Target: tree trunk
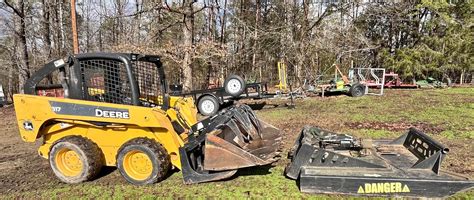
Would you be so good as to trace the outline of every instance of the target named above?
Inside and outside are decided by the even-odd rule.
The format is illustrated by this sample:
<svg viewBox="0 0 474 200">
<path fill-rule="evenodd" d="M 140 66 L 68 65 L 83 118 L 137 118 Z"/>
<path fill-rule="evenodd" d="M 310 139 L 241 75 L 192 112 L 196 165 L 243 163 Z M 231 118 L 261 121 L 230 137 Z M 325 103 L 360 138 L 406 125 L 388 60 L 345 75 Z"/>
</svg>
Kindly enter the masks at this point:
<svg viewBox="0 0 474 200">
<path fill-rule="evenodd" d="M 58 55 L 62 55 L 62 49 L 65 49 L 66 47 L 66 34 L 64 29 L 63 18 L 64 15 L 63 4 L 61 1 L 57 1 L 59 2 L 59 17 L 57 18 L 57 22 L 59 26 L 60 32 L 60 36 L 59 34 L 57 40 L 57 44 L 58 50 L 57 48 Z M 59 46 L 59 41 L 61 42 L 61 46 Z"/>
<path fill-rule="evenodd" d="M 14 5 L 7 1 L 4 1 L 7 6 L 11 8 L 14 12 L 14 21 L 16 32 L 15 36 L 15 40 L 19 42 L 18 46 L 19 50 L 18 57 L 18 76 L 19 92 L 24 94 L 23 86 L 27 79 L 30 78 L 30 74 L 29 59 L 27 45 L 26 33 L 25 10 L 25 2 L 20 0 L 15 7 Z"/>
<path fill-rule="evenodd" d="M 28 53 L 26 36 L 25 27 L 25 22 L 24 18 L 20 20 L 19 33 L 18 37 L 20 42 L 20 55 L 19 76 L 19 91 L 20 93 L 24 93 L 23 86 L 27 79 L 31 78 L 30 77 L 29 57 Z M 22 2 L 24 1 L 20 1 L 18 2 Z M 22 4 L 24 3 L 19 3 Z"/>
<path fill-rule="evenodd" d="M 254 39 L 253 49 L 252 62 L 252 66 L 255 70 L 256 64 L 256 59 L 258 40 L 258 25 L 260 12 L 260 1 L 258 0 L 256 0 L 256 7 L 255 22 Z M 262 80 L 262 69 L 260 65 L 259 67 L 259 82 L 263 81 Z"/>
<path fill-rule="evenodd" d="M 13 84 L 14 86 L 13 74 L 14 68 L 12 67 L 7 68 L 9 69 L 8 76 L 8 84 L 7 95 L 5 95 L 9 101 L 13 102 L 13 98 L 12 97 L 14 93 L 14 89 Z"/>
<path fill-rule="evenodd" d="M 227 4 L 227 0 L 224 0 L 224 8 L 221 24 L 221 35 L 220 33 L 221 39 L 220 37 L 221 47 L 225 42 L 225 32 L 226 20 Z"/>
<path fill-rule="evenodd" d="M 43 33 L 44 49 L 46 53 L 46 60 L 49 60 L 51 56 L 51 47 L 50 28 L 50 23 L 49 25 L 50 19 L 50 10 L 49 2 L 46 0 L 42 0 L 43 8 L 43 20 L 42 18 Z"/>
<path fill-rule="evenodd" d="M 184 0 L 184 23 L 182 27 L 183 37 L 182 41 L 184 48 L 184 56 L 183 61 L 181 66 L 183 86 L 184 91 L 188 91 L 192 90 L 192 68 L 191 64 L 192 64 L 193 41 L 193 37 L 192 33 L 193 25 L 192 21 L 193 5 L 192 0 Z"/>
</svg>

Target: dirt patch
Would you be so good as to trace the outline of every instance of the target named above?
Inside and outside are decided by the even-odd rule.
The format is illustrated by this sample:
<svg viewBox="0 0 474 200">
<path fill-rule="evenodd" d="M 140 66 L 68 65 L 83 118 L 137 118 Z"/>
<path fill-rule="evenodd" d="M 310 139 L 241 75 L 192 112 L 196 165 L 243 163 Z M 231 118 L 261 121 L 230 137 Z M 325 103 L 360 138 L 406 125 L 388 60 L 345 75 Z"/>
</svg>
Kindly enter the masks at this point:
<svg viewBox="0 0 474 200">
<path fill-rule="evenodd" d="M 423 122 L 411 123 L 399 122 L 395 123 L 375 122 L 348 122 L 350 123 L 345 123 L 345 125 L 351 128 L 356 129 L 365 129 L 384 130 L 398 132 L 406 130 L 410 128 L 411 127 L 413 127 L 426 133 L 437 134 L 438 134 L 445 130 L 446 129 L 439 125 L 435 125 Z"/>
<path fill-rule="evenodd" d="M 40 190 L 65 187 L 66 185 L 57 179 L 50 168 L 48 160 L 43 158 L 38 155 L 37 150 L 40 144 L 38 143 L 28 143 L 21 140 L 16 121 L 15 113 L 13 107 L 0 108 L 0 137 L 0 195 L 11 193 L 31 192 L 36 190 Z M 115 168 L 105 168 L 101 173 L 97 179 L 91 182 L 91 184 L 106 185 L 126 184 L 123 179 Z"/>
<path fill-rule="evenodd" d="M 472 141 L 468 139 L 455 141 L 449 140 L 443 138 L 439 138 L 440 142 L 445 145 L 450 149 L 449 153 L 444 162 L 442 166 L 442 169 L 455 172 L 469 177 L 474 177 L 474 157 L 471 155 L 474 150 L 474 146 L 472 145 Z"/>
<path fill-rule="evenodd" d="M 21 140 L 16 123 L 16 119 L 13 107 L 8 107 L 0 109 L 0 128 L 0 150 L 0 194 L 3 194 L 13 192 L 29 191 L 42 188 L 46 188 L 50 185 L 58 182 L 50 171 L 49 166 L 46 160 L 41 158 L 36 152 L 37 146 L 35 143 L 26 143 Z"/>
</svg>

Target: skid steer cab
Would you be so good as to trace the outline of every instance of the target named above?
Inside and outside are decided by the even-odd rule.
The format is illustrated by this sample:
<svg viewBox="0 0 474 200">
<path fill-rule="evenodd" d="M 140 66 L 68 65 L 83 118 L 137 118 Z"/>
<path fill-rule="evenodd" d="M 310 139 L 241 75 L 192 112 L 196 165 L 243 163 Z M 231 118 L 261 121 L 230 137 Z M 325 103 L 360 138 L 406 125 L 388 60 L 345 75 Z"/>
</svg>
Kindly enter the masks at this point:
<svg viewBox="0 0 474 200">
<path fill-rule="evenodd" d="M 100 171 L 102 166 L 116 166 L 124 178 L 129 182 L 135 184 L 149 184 L 157 182 L 165 178 L 171 167 L 182 171 L 185 183 L 197 183 L 218 180 L 230 177 L 240 168 L 271 164 L 279 158 L 280 134 L 278 129 L 258 119 L 253 111 L 247 105 L 233 106 L 202 121 L 197 120 L 197 111 L 192 98 L 169 96 L 165 73 L 159 57 L 150 55 L 106 53 L 91 53 L 71 56 L 64 60 L 58 59 L 46 64 L 33 75 L 24 85 L 25 94 L 14 95 L 14 104 L 21 137 L 25 142 L 33 142 L 41 138 L 43 142 L 38 151 L 40 155 L 48 160 L 55 175 L 62 181 L 68 183 L 77 183 L 94 179 Z"/>
</svg>

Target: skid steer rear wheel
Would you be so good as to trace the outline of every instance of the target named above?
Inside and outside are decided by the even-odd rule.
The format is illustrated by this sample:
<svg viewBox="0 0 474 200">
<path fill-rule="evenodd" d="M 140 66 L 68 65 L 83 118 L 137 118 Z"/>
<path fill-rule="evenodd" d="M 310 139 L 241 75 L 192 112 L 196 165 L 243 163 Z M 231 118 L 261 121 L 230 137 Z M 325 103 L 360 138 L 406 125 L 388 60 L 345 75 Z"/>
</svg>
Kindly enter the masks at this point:
<svg viewBox="0 0 474 200">
<path fill-rule="evenodd" d="M 166 150 L 159 144 L 153 140 L 145 138 L 136 138 L 125 143 L 118 152 L 117 163 L 117 167 L 124 178 L 129 182 L 133 184 L 139 185 L 152 184 L 157 182 L 163 180 L 170 168 L 170 158 Z"/>
<path fill-rule="evenodd" d="M 80 136 L 67 136 L 54 143 L 50 151 L 49 158 L 50 166 L 55 174 L 62 182 L 69 183 L 78 183 L 90 180 L 97 176 L 103 165 L 103 157 L 99 147 L 96 144 L 89 140 Z"/>
</svg>

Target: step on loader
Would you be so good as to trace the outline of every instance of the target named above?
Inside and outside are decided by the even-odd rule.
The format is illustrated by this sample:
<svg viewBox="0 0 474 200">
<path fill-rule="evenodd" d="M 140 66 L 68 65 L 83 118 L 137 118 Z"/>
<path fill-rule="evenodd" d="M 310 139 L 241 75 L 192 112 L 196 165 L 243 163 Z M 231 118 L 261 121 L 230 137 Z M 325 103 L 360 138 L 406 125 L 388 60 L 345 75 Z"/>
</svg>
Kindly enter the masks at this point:
<svg viewBox="0 0 474 200">
<path fill-rule="evenodd" d="M 343 194 L 373 196 L 386 196 L 395 197 L 399 196 L 418 197 L 444 197 L 474 187 L 474 182 L 464 176 L 447 171 L 441 169 L 441 164 L 449 149 L 417 129 L 411 128 L 405 134 L 394 140 L 381 140 L 357 139 L 351 135 L 335 133 L 315 127 L 306 126 L 302 131 L 288 155 L 291 161 L 285 169 L 285 174 L 288 178 L 297 180 L 301 192 L 309 193 Z"/>
<path fill-rule="evenodd" d="M 128 182 L 139 185 L 155 183 L 164 179 L 171 168 L 180 169 L 183 174 L 184 182 L 188 184 L 219 180 L 231 177 L 240 168 L 270 164 L 279 159 L 281 137 L 278 129 L 258 119 L 254 112 L 246 105 L 233 106 L 201 121 L 197 121 L 197 112 L 193 99 L 169 95 L 164 69 L 159 57 L 139 54 L 98 53 L 71 55 L 66 60 L 58 59 L 46 64 L 34 74 L 24 85 L 25 94 L 14 95 L 14 104 L 21 137 L 25 142 L 33 142 L 41 138 L 43 142 L 38 151 L 41 156 L 48 159 L 54 174 L 62 181 L 68 183 L 77 183 L 90 180 L 97 176 L 102 166 L 116 166 L 122 175 Z"/>
</svg>

